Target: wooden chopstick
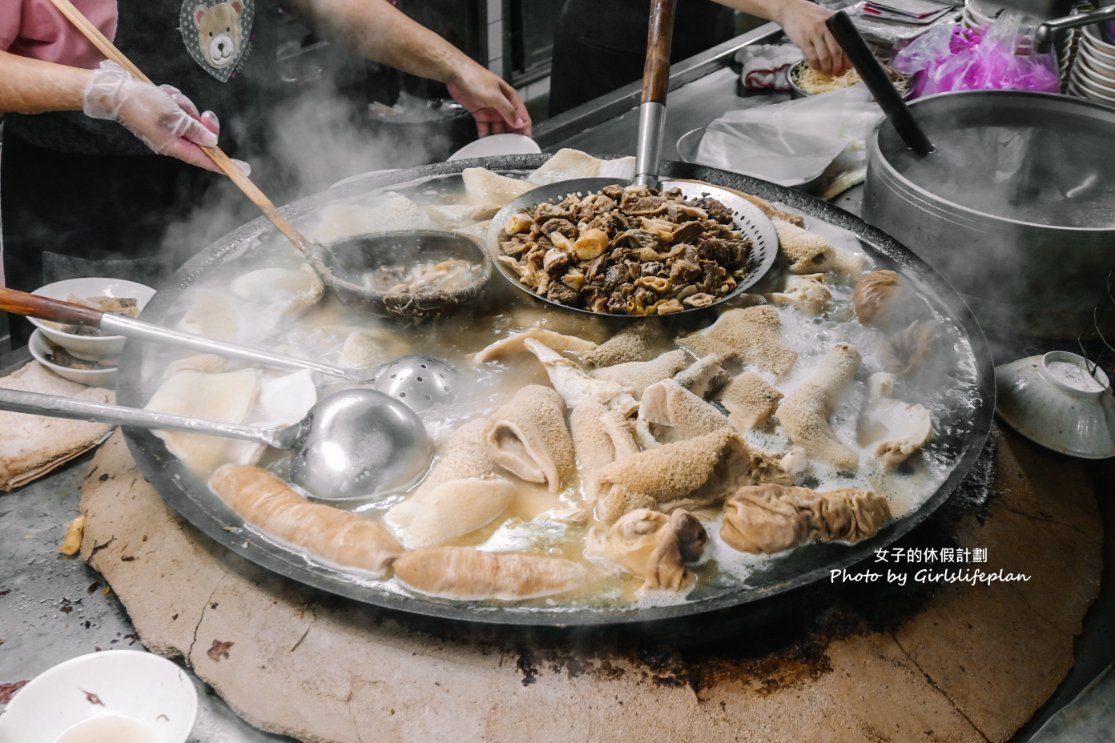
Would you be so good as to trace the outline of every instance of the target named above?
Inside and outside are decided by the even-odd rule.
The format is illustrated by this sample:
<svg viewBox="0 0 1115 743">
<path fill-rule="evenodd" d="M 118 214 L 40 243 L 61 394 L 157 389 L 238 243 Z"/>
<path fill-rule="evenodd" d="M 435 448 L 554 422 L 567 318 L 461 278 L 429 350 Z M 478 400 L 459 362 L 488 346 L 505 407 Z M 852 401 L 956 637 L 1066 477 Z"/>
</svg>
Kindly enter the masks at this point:
<svg viewBox="0 0 1115 743">
<path fill-rule="evenodd" d="M 305 253 L 309 252 L 309 242 L 278 210 L 274 204 L 219 147 L 200 147 L 212 161 L 263 213 L 297 248 Z M 53 5 L 107 58 L 118 63 L 137 79 L 150 83 L 153 82 L 106 37 L 68 0 L 51 0 Z"/>
</svg>

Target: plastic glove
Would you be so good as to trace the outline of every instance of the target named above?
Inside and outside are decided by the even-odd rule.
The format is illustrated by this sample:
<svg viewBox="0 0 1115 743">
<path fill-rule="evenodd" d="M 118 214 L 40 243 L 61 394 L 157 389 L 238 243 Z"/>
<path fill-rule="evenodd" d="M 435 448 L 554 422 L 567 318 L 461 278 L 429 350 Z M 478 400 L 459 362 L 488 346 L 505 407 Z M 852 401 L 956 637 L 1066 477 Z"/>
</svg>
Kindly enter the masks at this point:
<svg viewBox="0 0 1115 743">
<path fill-rule="evenodd" d="M 216 115 L 208 111 L 201 115 L 193 103 L 177 89 L 169 85 L 158 86 L 136 79 L 117 63 L 106 60 L 93 73 L 83 92 L 83 112 L 92 118 L 116 121 L 124 126 L 154 152 L 176 158 L 199 167 L 214 171 L 220 171 L 199 146 L 218 146 L 219 124 Z M 245 170 L 248 165 L 237 163 Z"/>
<path fill-rule="evenodd" d="M 481 138 L 491 134 L 511 132 L 529 136 L 531 132 L 531 119 L 515 90 L 499 76 L 478 64 L 474 63 L 459 68 L 455 76 L 446 83 L 451 96 L 471 113 L 476 121 L 478 134 Z"/>
</svg>

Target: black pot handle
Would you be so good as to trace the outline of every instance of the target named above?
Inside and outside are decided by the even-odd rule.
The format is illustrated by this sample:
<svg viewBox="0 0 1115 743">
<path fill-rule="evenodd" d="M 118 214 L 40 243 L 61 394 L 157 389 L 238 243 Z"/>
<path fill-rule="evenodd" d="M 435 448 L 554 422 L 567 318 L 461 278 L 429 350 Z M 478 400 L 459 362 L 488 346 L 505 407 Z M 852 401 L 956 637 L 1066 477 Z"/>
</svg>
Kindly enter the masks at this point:
<svg viewBox="0 0 1115 743">
<path fill-rule="evenodd" d="M 908 147 L 922 157 L 934 151 L 934 147 L 911 113 L 886 71 L 870 50 L 852 21 L 844 11 L 837 11 L 826 21 L 826 25 L 884 112 L 886 116 Z"/>
</svg>

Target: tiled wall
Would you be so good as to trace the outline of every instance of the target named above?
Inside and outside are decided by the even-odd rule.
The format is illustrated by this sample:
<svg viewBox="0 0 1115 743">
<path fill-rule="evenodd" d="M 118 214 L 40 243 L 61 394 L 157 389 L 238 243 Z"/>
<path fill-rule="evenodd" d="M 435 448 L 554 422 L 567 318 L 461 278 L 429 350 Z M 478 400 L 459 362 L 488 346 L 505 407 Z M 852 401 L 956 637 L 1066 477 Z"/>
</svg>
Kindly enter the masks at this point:
<svg viewBox="0 0 1115 743">
<path fill-rule="evenodd" d="M 503 74 L 503 4 L 502 0 L 486 0 L 487 36 L 487 41 L 489 69 L 498 74 Z"/>
<path fill-rule="evenodd" d="M 504 36 L 503 0 L 484 0 L 486 4 L 488 61 L 489 69 L 502 76 L 506 75 L 503 44 Z M 548 76 L 517 88 L 519 95 L 537 120 L 540 108 L 548 97 L 550 86 L 550 80 Z"/>
</svg>

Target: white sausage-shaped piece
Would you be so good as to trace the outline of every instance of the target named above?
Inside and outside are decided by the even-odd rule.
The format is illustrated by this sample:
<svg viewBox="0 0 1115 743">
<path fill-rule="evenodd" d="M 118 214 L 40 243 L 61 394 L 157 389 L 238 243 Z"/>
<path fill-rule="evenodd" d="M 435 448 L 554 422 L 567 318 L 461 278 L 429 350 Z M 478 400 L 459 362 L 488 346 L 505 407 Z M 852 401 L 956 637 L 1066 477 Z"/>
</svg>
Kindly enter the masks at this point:
<svg viewBox="0 0 1115 743">
<path fill-rule="evenodd" d="M 315 558 L 342 566 L 366 571 L 376 577 L 384 577 L 394 559 L 403 553 L 403 548 L 383 525 L 358 514 L 323 504 L 309 502 L 280 478 L 267 470 L 251 465 L 225 465 L 218 469 L 209 481 L 210 487 L 236 514 L 261 531 L 307 552 Z"/>
<path fill-rule="evenodd" d="M 588 572 L 581 564 L 562 558 L 528 554 L 487 552 L 468 547 L 443 546 L 410 552 L 398 559 L 394 564 L 395 577 L 402 583 L 418 593 L 460 600 L 482 600 L 491 599 L 511 601 L 555 595 L 575 589 L 585 581 Z"/>
</svg>

